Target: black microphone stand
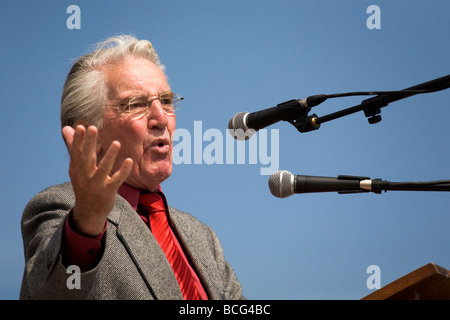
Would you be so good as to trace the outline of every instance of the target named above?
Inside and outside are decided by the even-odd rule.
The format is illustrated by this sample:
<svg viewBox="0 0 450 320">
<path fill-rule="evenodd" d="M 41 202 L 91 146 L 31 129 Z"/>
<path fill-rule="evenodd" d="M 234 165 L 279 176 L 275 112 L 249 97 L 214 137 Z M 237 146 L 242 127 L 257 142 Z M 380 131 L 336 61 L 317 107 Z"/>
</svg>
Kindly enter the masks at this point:
<svg viewBox="0 0 450 320">
<path fill-rule="evenodd" d="M 414 95 L 439 91 L 450 88 L 450 75 L 442 77 L 398 91 L 360 92 L 355 92 L 327 95 L 322 94 L 311 96 L 298 103 L 301 107 L 295 106 L 296 111 L 288 113 L 286 118 L 281 119 L 289 122 L 296 127 L 299 132 L 307 132 L 319 129 L 321 124 L 356 112 L 363 111 L 370 124 L 374 124 L 381 121 L 381 108 L 386 107 L 389 103 L 403 99 Z M 380 179 L 371 179 L 367 177 L 363 177 L 340 175 L 333 184 L 326 180 L 325 185 L 332 190 L 339 190 L 338 193 L 352 193 L 367 192 L 380 193 L 384 191 L 450 191 L 450 180 L 442 180 L 423 182 L 392 182 Z M 319 117 L 315 114 L 307 115 L 311 109 L 329 98 L 335 98 L 356 95 L 374 95 L 376 96 L 363 101 L 358 105 L 325 116 Z M 321 177 L 315 182 L 319 189 L 306 192 L 318 192 L 329 191 L 323 185 Z M 336 188 L 346 185 L 350 186 L 349 190 Z M 355 183 L 359 184 L 359 188 L 355 188 Z"/>
<path fill-rule="evenodd" d="M 381 191 L 427 191 L 450 191 L 450 180 L 442 180 L 423 182 L 392 182 L 379 179 L 373 179 L 372 182 L 372 192 L 377 193 L 381 193 Z"/>
<path fill-rule="evenodd" d="M 301 132 L 307 132 L 319 129 L 321 124 L 329 121 L 361 111 L 363 111 L 370 124 L 374 124 L 381 121 L 381 108 L 385 107 L 390 103 L 396 101 L 418 94 L 434 92 L 450 88 L 450 75 L 449 75 L 423 83 L 398 91 L 392 91 L 378 94 L 374 97 L 365 100 L 360 104 L 325 116 L 319 117 L 315 114 L 310 116 L 306 115 L 300 118 L 288 121 L 292 124 Z M 377 93 L 365 92 L 355 92 L 350 93 L 327 95 L 320 95 L 324 101 L 328 98 L 333 98 L 356 95 L 372 95 Z"/>
</svg>

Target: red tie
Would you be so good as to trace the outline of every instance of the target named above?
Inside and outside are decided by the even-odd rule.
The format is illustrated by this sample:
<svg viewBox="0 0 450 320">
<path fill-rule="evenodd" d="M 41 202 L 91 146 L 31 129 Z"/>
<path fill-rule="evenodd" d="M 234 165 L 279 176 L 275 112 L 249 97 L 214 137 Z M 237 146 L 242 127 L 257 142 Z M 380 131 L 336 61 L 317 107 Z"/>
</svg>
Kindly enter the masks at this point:
<svg viewBox="0 0 450 320">
<path fill-rule="evenodd" d="M 166 256 L 174 272 L 181 289 L 183 296 L 185 300 L 200 300 L 189 266 L 179 251 L 174 238 L 169 226 L 166 214 L 164 202 L 160 194 L 156 193 L 149 193 L 147 194 L 142 194 L 139 199 L 139 204 L 143 206 L 149 215 L 150 227 L 154 236 L 160 245 Z"/>
</svg>

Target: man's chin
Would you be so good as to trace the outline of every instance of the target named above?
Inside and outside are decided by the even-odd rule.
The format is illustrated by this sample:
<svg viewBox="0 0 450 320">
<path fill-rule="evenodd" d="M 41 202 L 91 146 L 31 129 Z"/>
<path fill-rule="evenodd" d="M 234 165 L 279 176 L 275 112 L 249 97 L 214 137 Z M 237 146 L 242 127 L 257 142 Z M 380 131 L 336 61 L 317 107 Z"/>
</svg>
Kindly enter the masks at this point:
<svg viewBox="0 0 450 320">
<path fill-rule="evenodd" d="M 145 170 L 140 173 L 138 177 L 135 178 L 136 184 L 140 185 L 140 187 L 150 191 L 154 191 L 153 189 L 157 188 L 159 184 L 160 184 L 168 178 L 169 178 L 172 172 L 172 165 L 160 166 Z"/>
</svg>

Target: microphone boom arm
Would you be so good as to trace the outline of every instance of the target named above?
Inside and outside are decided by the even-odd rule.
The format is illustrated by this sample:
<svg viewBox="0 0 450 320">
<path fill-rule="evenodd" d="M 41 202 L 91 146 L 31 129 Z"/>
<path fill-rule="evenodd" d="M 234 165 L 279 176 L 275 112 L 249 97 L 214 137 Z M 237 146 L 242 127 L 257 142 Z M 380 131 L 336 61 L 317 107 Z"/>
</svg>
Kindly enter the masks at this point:
<svg viewBox="0 0 450 320">
<path fill-rule="evenodd" d="M 321 124 L 329 121 L 361 111 L 364 111 L 369 123 L 374 124 L 381 121 L 381 108 L 386 107 L 390 103 L 396 101 L 418 94 L 434 92 L 444 90 L 450 88 L 450 75 L 448 75 L 423 83 L 398 91 L 394 91 L 378 94 L 377 96 L 364 100 L 358 105 L 336 112 L 320 117 L 315 114 L 297 119 L 289 121 L 292 124 L 301 132 L 307 132 L 318 129 Z M 324 100 L 328 98 L 333 98 L 353 95 L 372 94 L 377 94 L 375 93 L 346 93 L 348 94 L 320 95 L 325 97 Z"/>
<path fill-rule="evenodd" d="M 443 180 L 423 182 L 422 181 L 416 182 L 394 182 L 384 181 L 380 179 L 374 179 L 371 183 L 371 191 L 375 193 L 381 193 L 381 191 L 389 191 L 387 190 L 397 191 L 450 191 L 450 180 Z"/>
</svg>

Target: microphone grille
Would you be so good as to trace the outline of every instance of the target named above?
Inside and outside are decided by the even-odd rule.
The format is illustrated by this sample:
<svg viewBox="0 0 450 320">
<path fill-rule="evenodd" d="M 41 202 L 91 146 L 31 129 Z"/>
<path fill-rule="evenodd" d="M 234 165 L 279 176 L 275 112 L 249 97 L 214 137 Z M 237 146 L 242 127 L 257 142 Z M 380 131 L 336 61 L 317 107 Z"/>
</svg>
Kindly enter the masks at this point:
<svg viewBox="0 0 450 320">
<path fill-rule="evenodd" d="M 234 129 L 234 130 L 238 129 L 242 129 L 245 130 L 244 120 L 244 116 L 248 113 L 246 112 L 240 112 L 236 114 L 230 119 L 228 126 L 229 129 Z"/>
<path fill-rule="evenodd" d="M 291 172 L 283 170 L 278 170 L 271 175 L 268 182 L 270 191 L 275 197 L 284 198 L 290 196 L 294 193 L 294 176 Z"/>
<path fill-rule="evenodd" d="M 228 124 L 228 128 L 231 135 L 233 137 L 238 140 L 248 140 L 255 132 L 255 130 L 251 129 L 248 128 L 245 122 L 245 119 L 248 113 L 246 112 L 240 112 L 234 115 L 230 120 Z"/>
</svg>

